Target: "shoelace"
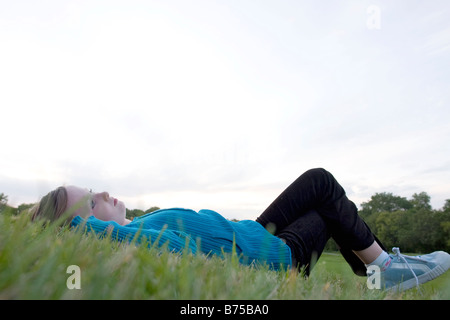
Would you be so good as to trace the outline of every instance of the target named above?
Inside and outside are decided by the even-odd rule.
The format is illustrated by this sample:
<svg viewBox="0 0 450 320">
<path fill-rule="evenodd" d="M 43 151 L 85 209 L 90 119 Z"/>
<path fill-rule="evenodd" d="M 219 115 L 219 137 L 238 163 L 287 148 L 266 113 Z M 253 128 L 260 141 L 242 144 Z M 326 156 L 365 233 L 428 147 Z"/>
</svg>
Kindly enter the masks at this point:
<svg viewBox="0 0 450 320">
<path fill-rule="evenodd" d="M 409 264 L 406 259 L 404 255 L 400 253 L 400 249 L 397 247 L 395 247 L 391 249 L 395 254 L 395 256 L 402 260 L 406 265 L 412 273 L 416 281 L 416 285 L 419 290 L 420 290 L 419 285 L 419 281 L 414 271 Z M 416 260 L 423 261 L 422 259 L 414 257 L 408 256 L 408 258 Z"/>
</svg>

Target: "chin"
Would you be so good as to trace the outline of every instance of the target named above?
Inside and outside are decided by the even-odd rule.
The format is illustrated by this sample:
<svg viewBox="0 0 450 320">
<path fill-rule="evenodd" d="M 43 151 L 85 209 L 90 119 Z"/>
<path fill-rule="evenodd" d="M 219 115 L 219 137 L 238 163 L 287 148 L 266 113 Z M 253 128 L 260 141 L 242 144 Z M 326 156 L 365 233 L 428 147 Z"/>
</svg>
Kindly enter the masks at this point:
<svg viewBox="0 0 450 320">
<path fill-rule="evenodd" d="M 120 201 L 119 201 L 116 206 L 118 209 L 119 210 L 122 212 L 124 217 L 126 213 L 126 208 L 124 203 Z"/>
</svg>

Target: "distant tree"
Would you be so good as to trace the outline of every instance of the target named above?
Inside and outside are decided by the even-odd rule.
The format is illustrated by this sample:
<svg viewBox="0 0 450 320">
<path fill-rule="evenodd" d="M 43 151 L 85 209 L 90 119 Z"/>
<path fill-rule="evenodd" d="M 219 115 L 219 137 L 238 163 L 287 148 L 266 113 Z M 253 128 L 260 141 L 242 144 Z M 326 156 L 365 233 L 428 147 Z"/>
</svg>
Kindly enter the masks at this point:
<svg viewBox="0 0 450 320">
<path fill-rule="evenodd" d="M 8 195 L 7 197 L 4 193 L 0 193 L 0 205 L 6 205 L 7 201 L 8 201 Z"/>
<path fill-rule="evenodd" d="M 7 205 L 8 199 L 8 195 L 7 197 L 4 193 L 0 193 L 0 214 L 16 215 L 17 213 L 17 209 L 13 207 Z"/>
<path fill-rule="evenodd" d="M 154 207 L 151 207 L 143 212 L 146 214 L 149 213 L 156 211 L 161 209 L 160 208 L 156 206 L 152 206 Z"/>
<path fill-rule="evenodd" d="M 412 200 L 410 200 L 410 203 L 413 205 L 414 209 L 420 209 L 431 210 L 432 208 L 431 204 L 430 203 L 430 197 L 426 192 L 422 192 L 418 194 L 416 193 L 414 193 L 412 197 Z"/>
<path fill-rule="evenodd" d="M 0 193 L 0 213 L 5 209 L 7 204 L 8 198 L 9 197 L 4 194 L 5 193 Z"/>
<path fill-rule="evenodd" d="M 444 206 L 443 207 L 443 211 L 446 212 L 450 213 L 450 199 L 446 199 L 445 202 Z"/>
<path fill-rule="evenodd" d="M 359 213 L 363 216 L 368 216 L 374 213 L 387 212 L 392 212 L 400 210 L 409 210 L 412 206 L 411 202 L 404 197 L 396 196 L 391 193 L 382 192 L 384 193 L 377 193 L 371 197 L 371 199 L 367 202 L 363 202 L 361 205 L 362 209 Z"/>
<path fill-rule="evenodd" d="M 449 252 L 450 244 L 450 221 L 443 221 L 445 222 L 441 222 L 441 228 L 442 228 L 444 233 L 443 236 L 443 240 L 445 245 L 447 249 L 445 251 Z"/>
<path fill-rule="evenodd" d="M 126 209 L 126 216 L 128 219 L 132 219 L 143 215 L 160 209 L 159 207 L 154 206 L 144 211 L 140 209 Z"/>
<path fill-rule="evenodd" d="M 410 200 L 384 192 L 373 195 L 369 201 L 362 203 L 360 213 L 365 221 L 387 248 L 398 246 L 405 252 L 429 252 L 439 250 L 450 251 L 450 218 L 450 199 L 446 200 L 444 207 L 440 210 L 433 210 L 430 201 L 430 196 L 425 192 L 415 193 Z"/>
<path fill-rule="evenodd" d="M 20 204 L 17 208 L 17 214 L 22 214 L 20 213 L 26 212 L 30 209 L 36 204 L 32 203 L 30 204 Z"/>
<path fill-rule="evenodd" d="M 383 243 L 388 249 L 394 246 L 400 246 L 405 249 L 403 245 L 400 244 L 401 240 L 404 240 L 407 236 L 402 230 L 407 220 L 407 212 L 398 210 L 400 211 L 388 212 L 386 211 L 374 214 L 376 217 L 375 223 L 376 235 Z"/>
<path fill-rule="evenodd" d="M 131 209 L 126 209 L 126 216 L 128 219 L 132 219 L 136 217 L 140 216 L 144 214 L 144 211 L 139 209 L 135 209 L 129 210 Z"/>
</svg>

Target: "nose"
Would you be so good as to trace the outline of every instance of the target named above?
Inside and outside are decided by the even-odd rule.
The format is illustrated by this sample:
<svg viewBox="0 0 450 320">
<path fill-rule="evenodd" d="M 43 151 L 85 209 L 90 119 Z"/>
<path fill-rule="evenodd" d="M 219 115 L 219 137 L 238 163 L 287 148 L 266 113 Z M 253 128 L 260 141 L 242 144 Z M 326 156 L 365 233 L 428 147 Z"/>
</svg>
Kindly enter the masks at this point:
<svg viewBox="0 0 450 320">
<path fill-rule="evenodd" d="M 102 192 L 102 196 L 105 201 L 107 201 L 109 198 L 110 197 L 108 192 Z"/>
</svg>

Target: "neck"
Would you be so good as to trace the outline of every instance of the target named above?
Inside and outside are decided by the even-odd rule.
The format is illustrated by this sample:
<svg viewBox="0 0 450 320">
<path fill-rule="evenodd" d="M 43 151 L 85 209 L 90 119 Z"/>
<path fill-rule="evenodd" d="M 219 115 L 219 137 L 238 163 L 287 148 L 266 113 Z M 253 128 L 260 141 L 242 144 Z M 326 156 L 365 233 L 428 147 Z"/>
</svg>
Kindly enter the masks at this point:
<svg viewBox="0 0 450 320">
<path fill-rule="evenodd" d="M 122 221 L 121 225 L 126 225 L 130 223 L 132 221 L 130 220 L 125 218 L 123 222 Z"/>
</svg>

